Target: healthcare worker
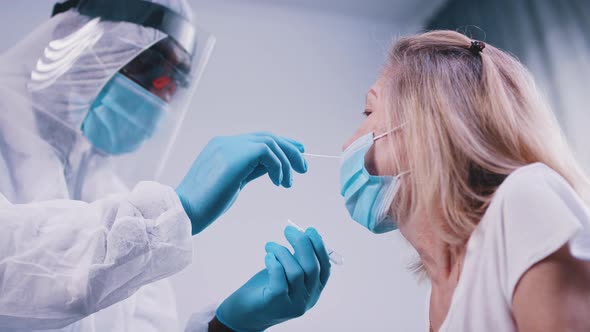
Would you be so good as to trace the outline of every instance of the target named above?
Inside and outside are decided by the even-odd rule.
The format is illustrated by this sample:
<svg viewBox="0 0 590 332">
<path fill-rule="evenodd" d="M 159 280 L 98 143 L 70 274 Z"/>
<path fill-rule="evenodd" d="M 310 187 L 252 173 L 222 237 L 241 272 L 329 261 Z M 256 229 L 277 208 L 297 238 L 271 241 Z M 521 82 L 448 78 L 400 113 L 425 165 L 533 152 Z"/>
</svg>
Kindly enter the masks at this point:
<svg viewBox="0 0 590 332">
<path fill-rule="evenodd" d="M 552 113 L 536 89 L 532 76 L 515 58 L 496 48 L 452 31 L 434 31 L 400 39 L 392 48 L 380 77 L 368 93 L 365 110 L 366 118 L 344 147 L 341 171 L 341 191 L 352 219 L 370 231 L 379 234 L 398 229 L 419 254 L 421 269 L 431 282 L 428 317 L 424 317 L 426 331 L 530 332 L 557 331 L 590 331 L 590 214 L 588 208 L 590 183 L 574 158 Z"/>
<path fill-rule="evenodd" d="M 64 331 L 178 331 L 175 303 L 167 277 L 181 270 L 192 260 L 191 235 L 199 233 L 229 208 L 247 183 L 267 173 L 277 186 L 291 187 L 293 172 L 304 173 L 307 167 L 301 153 L 304 147 L 296 141 L 266 133 L 261 133 L 213 139 L 203 150 L 177 189 L 146 180 L 128 188 L 138 180 L 150 179 L 161 167 L 178 129 L 212 45 L 211 38 L 194 26 L 190 7 L 182 0 L 80 0 L 57 4 L 52 18 L 0 57 L 0 193 L 0 331 L 17 331 L 57 329 Z M 187 330 L 201 331 L 225 329 L 257 331 L 301 315 L 316 303 L 329 275 L 330 265 L 320 236 L 312 228 L 303 233 L 289 227 L 284 233 L 296 252 L 273 243 L 267 245 L 266 267 L 215 309 L 191 320 Z"/>
</svg>

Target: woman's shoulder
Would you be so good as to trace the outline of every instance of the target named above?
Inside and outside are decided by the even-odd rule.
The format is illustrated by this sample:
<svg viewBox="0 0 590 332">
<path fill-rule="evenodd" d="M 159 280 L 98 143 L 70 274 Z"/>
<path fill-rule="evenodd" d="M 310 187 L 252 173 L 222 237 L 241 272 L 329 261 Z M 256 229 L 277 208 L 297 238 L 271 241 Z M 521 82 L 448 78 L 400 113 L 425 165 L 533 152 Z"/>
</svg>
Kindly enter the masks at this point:
<svg viewBox="0 0 590 332">
<path fill-rule="evenodd" d="M 509 228 L 513 227 L 522 228 L 532 227 L 537 228 L 542 226 L 544 222 L 548 226 L 559 227 L 565 224 L 577 224 L 579 220 L 588 220 L 589 216 L 587 205 L 565 178 L 556 171 L 543 163 L 535 163 L 521 167 L 508 176 L 496 191 L 489 208 L 501 214 L 504 227 Z"/>
<path fill-rule="evenodd" d="M 570 236 L 585 225 L 590 225 L 590 215 L 587 205 L 563 176 L 545 164 L 535 163 L 521 167 L 508 176 L 497 190 L 487 210 L 478 227 L 481 235 L 491 241 L 497 241 L 512 248 L 524 246 L 533 247 L 537 244 L 546 244 L 552 240 L 559 241 Z"/>
<path fill-rule="evenodd" d="M 551 243 L 561 245 L 581 229 L 590 225 L 590 212 L 587 205 L 565 178 L 553 169 L 542 163 L 535 163 L 523 167 L 515 171 L 507 177 L 497 191 L 481 222 L 483 230 L 490 237 L 511 251 L 519 248 L 524 251 L 534 250 L 538 245 L 545 248 Z"/>
<path fill-rule="evenodd" d="M 586 205 L 562 175 L 545 164 L 535 163 L 518 169 L 507 177 L 497 191 L 476 232 L 476 242 L 487 243 L 485 255 L 492 255 L 491 260 L 500 260 L 502 268 L 497 271 L 502 280 L 503 290 L 506 299 L 512 299 L 514 288 L 521 276 L 533 265 L 557 250 L 574 238 L 584 226 L 590 224 L 590 217 Z"/>
<path fill-rule="evenodd" d="M 534 163 L 522 167 L 511 173 L 498 188 L 494 199 L 526 200 L 520 203 L 526 204 L 544 197 L 559 195 L 576 195 L 573 189 L 563 176 L 548 166 L 542 163 Z"/>
<path fill-rule="evenodd" d="M 512 172 L 506 179 L 502 185 L 503 187 L 507 184 L 514 183 L 521 185 L 525 182 L 531 181 L 533 182 L 537 182 L 539 181 L 544 182 L 549 179 L 555 179 L 555 177 L 559 178 L 564 180 L 562 176 L 557 172 L 550 167 L 543 163 L 537 162 L 519 168 Z"/>
</svg>

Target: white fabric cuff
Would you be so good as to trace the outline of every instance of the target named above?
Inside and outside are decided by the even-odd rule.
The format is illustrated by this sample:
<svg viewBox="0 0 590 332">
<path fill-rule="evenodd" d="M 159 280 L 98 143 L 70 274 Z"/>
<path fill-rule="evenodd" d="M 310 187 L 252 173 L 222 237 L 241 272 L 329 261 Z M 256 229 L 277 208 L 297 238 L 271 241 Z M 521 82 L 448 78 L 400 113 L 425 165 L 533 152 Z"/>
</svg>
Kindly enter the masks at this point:
<svg viewBox="0 0 590 332">
<path fill-rule="evenodd" d="M 217 307 L 219 306 L 219 302 L 214 304 L 211 304 L 199 311 L 193 314 L 189 319 L 185 328 L 185 332 L 208 332 L 208 327 L 209 323 L 215 316 Z"/>
</svg>

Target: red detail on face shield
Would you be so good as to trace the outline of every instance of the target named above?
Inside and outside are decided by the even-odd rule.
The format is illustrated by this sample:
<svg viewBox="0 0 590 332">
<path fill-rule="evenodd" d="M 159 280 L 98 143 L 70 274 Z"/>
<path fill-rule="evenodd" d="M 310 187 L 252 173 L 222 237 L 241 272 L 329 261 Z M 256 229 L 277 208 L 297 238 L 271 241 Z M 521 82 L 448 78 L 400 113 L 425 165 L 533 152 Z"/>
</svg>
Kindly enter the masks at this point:
<svg viewBox="0 0 590 332">
<path fill-rule="evenodd" d="M 159 77 L 153 80 L 152 83 L 153 87 L 158 90 L 161 90 L 167 86 L 171 83 L 172 83 L 172 80 L 168 77 L 162 76 L 164 77 Z"/>
</svg>

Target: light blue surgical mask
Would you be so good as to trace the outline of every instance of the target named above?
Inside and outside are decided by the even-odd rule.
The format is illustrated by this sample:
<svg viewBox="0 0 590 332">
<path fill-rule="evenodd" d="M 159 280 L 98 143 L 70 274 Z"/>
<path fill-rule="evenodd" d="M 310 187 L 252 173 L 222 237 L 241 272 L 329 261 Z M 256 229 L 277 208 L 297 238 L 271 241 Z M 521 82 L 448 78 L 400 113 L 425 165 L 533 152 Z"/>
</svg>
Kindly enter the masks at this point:
<svg viewBox="0 0 590 332">
<path fill-rule="evenodd" d="M 101 91 L 89 110 L 88 114 L 82 124 L 82 131 L 87 139 L 97 148 L 107 153 L 115 155 L 123 154 L 137 150 L 143 142 L 152 136 L 160 120 L 167 110 L 168 104 L 161 99 L 120 73 L 116 73 Z"/>
<path fill-rule="evenodd" d="M 345 199 L 345 205 L 352 219 L 374 233 L 378 234 L 388 232 L 397 229 L 397 222 L 388 214 L 390 207 L 399 188 L 400 178 L 405 172 L 395 176 L 377 176 L 371 175 L 365 166 L 365 156 L 376 140 L 386 136 L 398 128 L 375 137 L 373 131 L 357 139 L 343 152 L 340 173 L 341 194 Z"/>
</svg>

